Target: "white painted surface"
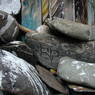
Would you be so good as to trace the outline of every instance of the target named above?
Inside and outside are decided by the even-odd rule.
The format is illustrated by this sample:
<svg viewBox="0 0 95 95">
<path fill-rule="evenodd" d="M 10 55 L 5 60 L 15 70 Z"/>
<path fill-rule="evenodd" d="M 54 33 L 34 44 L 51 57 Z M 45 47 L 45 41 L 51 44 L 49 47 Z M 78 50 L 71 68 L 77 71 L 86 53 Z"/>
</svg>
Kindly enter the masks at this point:
<svg viewBox="0 0 95 95">
<path fill-rule="evenodd" d="M 0 0 L 0 10 L 4 11 L 10 14 L 13 14 L 11 13 L 16 14 L 20 11 L 21 6 L 20 1 L 20 0 Z"/>
</svg>

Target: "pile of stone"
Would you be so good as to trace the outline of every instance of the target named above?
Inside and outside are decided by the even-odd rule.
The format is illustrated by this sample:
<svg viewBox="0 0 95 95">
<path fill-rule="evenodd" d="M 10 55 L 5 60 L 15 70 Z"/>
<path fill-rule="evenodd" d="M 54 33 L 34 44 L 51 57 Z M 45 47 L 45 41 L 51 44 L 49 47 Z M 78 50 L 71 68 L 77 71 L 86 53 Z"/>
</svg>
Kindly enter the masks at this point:
<svg viewBox="0 0 95 95">
<path fill-rule="evenodd" d="M 95 36 L 95 31 L 94 26 L 90 26 L 74 22 L 61 19 L 57 18 L 52 19 L 48 19 L 45 21 L 45 25 L 38 27 L 36 31 L 31 32 L 31 31 L 25 28 L 21 27 L 22 28 L 19 27 L 17 22 L 14 17 L 5 12 L 1 11 L 0 12 L 0 95 L 84 95 L 82 94 L 89 95 L 94 95 L 95 93 L 95 82 L 94 84 L 95 78 L 95 47 Z M 28 32 L 25 36 L 25 42 L 19 41 L 18 40 L 18 35 L 21 30 L 20 29 L 24 30 Z"/>
</svg>

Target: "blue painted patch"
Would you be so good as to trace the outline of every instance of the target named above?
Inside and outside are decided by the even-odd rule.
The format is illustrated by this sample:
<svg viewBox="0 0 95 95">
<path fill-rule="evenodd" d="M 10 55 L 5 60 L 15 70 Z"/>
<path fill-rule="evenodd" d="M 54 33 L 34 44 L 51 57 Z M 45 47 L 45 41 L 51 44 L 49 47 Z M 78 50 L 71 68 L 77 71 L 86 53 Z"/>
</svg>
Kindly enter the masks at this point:
<svg viewBox="0 0 95 95">
<path fill-rule="evenodd" d="M 34 30 L 39 26 L 41 25 L 41 0 L 23 0 L 22 3 L 22 25 L 23 25 L 28 28 Z"/>
</svg>

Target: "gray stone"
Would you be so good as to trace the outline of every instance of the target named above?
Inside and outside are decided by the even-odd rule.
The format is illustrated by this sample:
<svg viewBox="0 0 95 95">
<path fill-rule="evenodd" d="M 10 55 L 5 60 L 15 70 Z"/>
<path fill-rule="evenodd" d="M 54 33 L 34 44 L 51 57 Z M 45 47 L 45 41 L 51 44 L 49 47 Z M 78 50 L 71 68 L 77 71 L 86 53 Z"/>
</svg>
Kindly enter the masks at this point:
<svg viewBox="0 0 95 95">
<path fill-rule="evenodd" d="M 65 80 L 69 82 L 78 84 L 90 87 L 95 88 L 95 64 L 93 63 L 89 63 L 81 61 L 78 61 L 74 59 L 68 57 L 64 57 L 60 59 L 60 62 L 58 66 L 58 70 L 56 71 L 58 71 L 58 75 L 64 79 Z"/>
<path fill-rule="evenodd" d="M 56 35 L 53 35 L 47 32 L 42 32 L 44 33 L 27 33 L 26 38 L 26 42 L 32 49 L 36 55 L 40 63 L 49 68 L 54 68 L 56 69 L 58 65 L 59 61 L 60 58 L 66 56 L 68 56 L 78 60 L 89 62 L 95 62 L 95 41 L 85 42 L 81 42 L 74 39 L 69 38 L 63 35 L 59 35 L 59 33 L 56 37 Z"/>
<path fill-rule="evenodd" d="M 52 29 L 54 30 L 54 29 L 59 31 L 56 32 L 59 32 L 60 34 L 60 32 L 70 37 L 76 38 L 76 39 L 89 41 L 90 40 L 95 40 L 95 26 L 92 26 L 79 23 L 72 21 L 70 21 L 65 19 L 57 18 L 52 19 L 54 20 L 47 19 L 49 20 L 46 20 L 47 25 Z"/>
<path fill-rule="evenodd" d="M 39 75 L 44 82 L 45 83 L 51 88 L 57 91 L 66 95 L 70 94 L 69 93 L 69 91 L 67 90 L 65 85 L 61 85 L 63 84 L 58 80 L 56 78 L 53 74 L 46 69 L 38 65 L 36 66 L 38 73 L 39 71 Z"/>
</svg>

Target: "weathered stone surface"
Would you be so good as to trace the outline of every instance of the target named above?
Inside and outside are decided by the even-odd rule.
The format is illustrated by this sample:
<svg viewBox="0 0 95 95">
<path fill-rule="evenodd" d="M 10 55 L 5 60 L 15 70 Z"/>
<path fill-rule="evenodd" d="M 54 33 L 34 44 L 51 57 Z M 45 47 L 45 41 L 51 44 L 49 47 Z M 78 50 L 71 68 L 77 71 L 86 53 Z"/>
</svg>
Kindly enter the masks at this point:
<svg viewBox="0 0 95 95">
<path fill-rule="evenodd" d="M 37 33 L 31 34 L 33 33 L 27 33 L 26 37 L 27 39 L 26 41 L 27 43 L 37 55 L 38 59 L 40 62 L 40 63 L 49 68 L 57 68 L 57 66 L 59 62 L 59 60 L 61 57 L 68 56 L 78 60 L 89 62 L 95 62 L 95 41 L 88 42 L 84 42 L 76 41 L 75 39 L 71 39 L 63 35 L 61 35 L 57 34 L 57 36 L 46 32 L 42 32 L 44 33 Z"/>
<path fill-rule="evenodd" d="M 59 82 L 53 74 L 46 69 L 38 65 L 36 66 L 38 73 L 39 71 L 39 75 L 44 82 L 45 83 L 50 87 L 57 91 L 66 95 L 68 95 L 69 91 L 67 91 L 67 88 L 66 90 L 65 85 L 62 85 L 61 82 Z"/>
<path fill-rule="evenodd" d="M 88 41 L 91 40 L 95 40 L 95 26 L 91 26 L 79 23 L 67 20 L 59 18 L 55 18 L 52 20 L 48 19 L 46 22 L 49 27 L 54 30 L 54 29 L 59 31 L 56 32 L 60 31 L 58 32 L 60 33 L 61 32 L 62 33 L 69 36 L 80 40 L 84 40 Z"/>
<path fill-rule="evenodd" d="M 10 15 L 2 11 L 0 11 L 0 44 L 1 42 L 6 43 L 16 39 L 17 36 L 19 31 L 18 32 L 18 27 L 16 23 L 17 23 L 15 19 Z"/>
<path fill-rule="evenodd" d="M 60 63 L 59 63 L 57 71 L 58 71 L 58 75 L 64 79 L 65 80 L 69 82 L 70 82 L 86 86 L 90 87 L 95 88 L 95 64 L 93 63 L 89 63 L 81 61 L 78 61 L 74 59 L 68 57 L 64 57 L 60 59 Z"/>
<path fill-rule="evenodd" d="M 14 14 L 15 15 L 19 13 L 21 6 L 20 0 L 0 0 L 0 10 L 1 10 L 13 15 Z"/>
<path fill-rule="evenodd" d="M 37 61 L 37 59 L 33 54 L 33 52 L 30 47 L 29 47 L 24 43 L 20 41 L 15 41 L 11 42 L 7 44 L 1 45 L 0 48 L 4 50 L 6 50 L 21 58 L 25 60 L 31 64 L 31 65 L 35 65 Z"/>
<path fill-rule="evenodd" d="M 25 61 L 21 59 L 6 51 L 2 50 L 0 50 L 0 89 L 2 92 L 6 91 L 10 93 L 9 95 L 12 95 L 10 94 L 15 95 L 50 95 L 50 94 L 47 88 L 40 79 L 38 74 L 36 70 L 33 66 L 29 64 Z M 8 93 L 7 93 L 3 95 L 8 95 Z"/>
</svg>

